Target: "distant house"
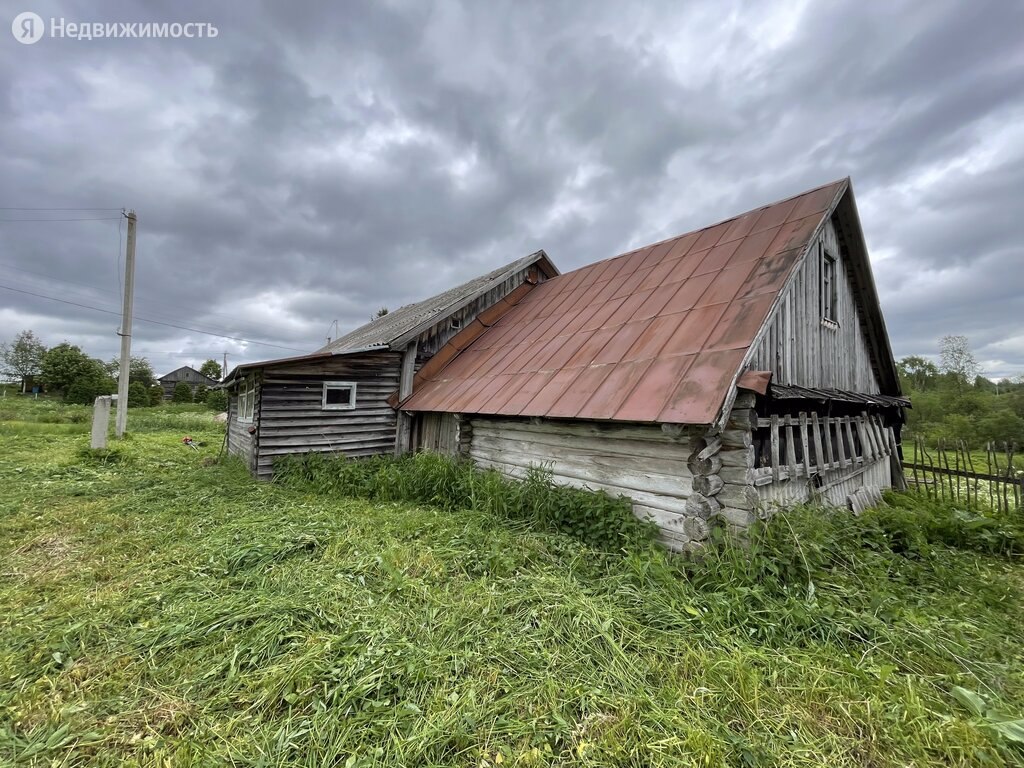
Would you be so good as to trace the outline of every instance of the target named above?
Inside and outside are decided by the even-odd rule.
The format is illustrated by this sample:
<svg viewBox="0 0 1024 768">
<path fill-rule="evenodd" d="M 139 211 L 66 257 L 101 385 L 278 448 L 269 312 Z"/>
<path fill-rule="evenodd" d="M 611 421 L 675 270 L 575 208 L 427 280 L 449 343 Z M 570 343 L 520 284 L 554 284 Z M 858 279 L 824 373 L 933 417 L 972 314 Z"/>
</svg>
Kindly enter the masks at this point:
<svg viewBox="0 0 1024 768">
<path fill-rule="evenodd" d="M 441 296 L 425 302 L 434 333 L 421 326 L 375 334 L 375 324 L 391 319 L 412 326 L 417 304 L 369 324 L 311 356 L 235 369 L 231 450 L 245 455 L 260 477 L 270 477 L 274 455 L 312 450 L 360 455 L 390 451 L 397 422 L 396 451 L 429 450 L 461 455 L 512 476 L 523 476 L 532 465 L 548 466 L 556 482 L 606 491 L 632 499 L 635 514 L 657 524 L 668 547 L 682 550 L 699 546 L 715 517 L 741 528 L 773 506 L 811 500 L 860 509 L 886 487 L 901 484 L 900 431 L 907 402 L 902 396 L 849 179 L 844 179 L 709 226 L 562 274 L 549 266 L 508 284 L 502 301 L 481 301 L 460 323 Z M 460 285 L 460 302 L 478 292 Z"/>
<path fill-rule="evenodd" d="M 184 382 L 188 384 L 194 395 L 196 388 L 201 384 L 208 388 L 216 386 L 219 382 L 206 376 L 190 366 L 183 366 L 157 379 L 157 381 L 164 391 L 164 400 L 170 400 L 173 396 L 174 390 L 178 383 Z"/>
</svg>

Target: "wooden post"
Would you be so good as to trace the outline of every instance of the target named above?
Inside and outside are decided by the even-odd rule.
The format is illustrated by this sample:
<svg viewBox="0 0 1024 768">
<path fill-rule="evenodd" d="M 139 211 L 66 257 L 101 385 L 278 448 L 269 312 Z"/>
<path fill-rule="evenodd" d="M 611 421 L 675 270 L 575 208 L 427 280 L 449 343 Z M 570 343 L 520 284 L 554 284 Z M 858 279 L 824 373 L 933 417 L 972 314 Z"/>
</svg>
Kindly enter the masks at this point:
<svg viewBox="0 0 1024 768">
<path fill-rule="evenodd" d="M 418 347 L 418 340 L 413 340 L 406 348 L 402 356 L 399 391 L 399 403 L 412 395 L 415 371 L 415 364 Z M 399 409 L 397 419 L 395 455 L 400 456 L 408 453 L 411 449 L 411 416 Z"/>
<path fill-rule="evenodd" d="M 832 418 L 826 416 L 823 420 L 823 427 L 825 447 L 826 465 L 826 469 L 831 469 L 834 462 L 833 443 L 831 428 Z"/>
<path fill-rule="evenodd" d="M 119 334 L 121 341 L 117 407 L 115 433 L 118 438 L 122 438 L 126 428 L 128 400 L 132 323 L 134 275 L 136 242 L 136 227 L 137 219 L 134 211 L 128 211 L 127 216 L 128 222 L 127 226 L 126 253 L 122 322 Z"/>
</svg>

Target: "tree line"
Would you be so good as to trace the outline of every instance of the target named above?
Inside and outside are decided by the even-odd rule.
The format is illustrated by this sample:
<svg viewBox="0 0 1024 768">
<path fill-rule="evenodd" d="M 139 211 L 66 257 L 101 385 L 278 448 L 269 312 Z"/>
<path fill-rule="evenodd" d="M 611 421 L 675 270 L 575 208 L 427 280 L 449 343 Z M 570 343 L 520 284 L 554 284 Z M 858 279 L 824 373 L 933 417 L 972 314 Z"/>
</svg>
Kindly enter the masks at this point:
<svg viewBox="0 0 1024 768">
<path fill-rule="evenodd" d="M 1013 443 L 1024 446 L 1024 376 L 993 381 L 981 375 L 981 368 L 965 336 L 946 336 L 939 342 L 940 354 L 938 364 L 921 356 L 906 356 L 897 363 L 904 392 L 911 400 L 912 408 L 906 411 L 908 432 L 933 442 L 938 439 L 963 440 L 973 449 L 980 449 L 989 441 Z"/>
<path fill-rule="evenodd" d="M 97 396 L 116 393 L 120 363 L 118 359 L 104 361 L 90 356 L 78 346 L 64 342 L 48 348 L 32 330 L 24 330 L 16 335 L 12 341 L 0 345 L 0 371 L 7 379 L 16 381 L 22 394 L 36 388 L 67 403 L 91 405 Z M 146 358 L 133 356 L 130 360 L 128 402 L 129 407 L 157 406 L 164 401 L 164 388 L 158 384 L 151 365 Z M 194 390 L 182 381 L 175 387 L 171 400 L 177 403 L 201 403 L 218 410 L 225 410 L 227 406 L 227 393 L 216 389 L 208 390 L 202 383 Z M 217 360 L 207 359 L 198 370 L 209 378 L 220 381 L 223 372 Z"/>
</svg>

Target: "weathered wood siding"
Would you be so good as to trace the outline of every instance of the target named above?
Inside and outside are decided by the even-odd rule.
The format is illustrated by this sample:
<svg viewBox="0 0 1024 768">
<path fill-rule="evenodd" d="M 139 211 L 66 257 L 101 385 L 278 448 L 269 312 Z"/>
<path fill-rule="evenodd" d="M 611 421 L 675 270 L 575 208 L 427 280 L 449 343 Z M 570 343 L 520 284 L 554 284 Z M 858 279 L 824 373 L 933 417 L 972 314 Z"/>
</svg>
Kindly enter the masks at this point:
<svg viewBox="0 0 1024 768">
<path fill-rule="evenodd" d="M 766 484 L 757 487 L 760 505 L 765 508 L 790 506 L 808 501 L 815 500 L 828 506 L 845 507 L 849 506 L 850 496 L 862 488 L 886 489 L 892 486 L 891 466 L 888 456 L 850 468 L 824 472 L 820 477 L 821 487 L 817 492 L 807 478 L 799 477 Z"/>
<path fill-rule="evenodd" d="M 265 368 L 261 394 L 257 462 L 257 476 L 262 479 L 272 478 L 274 460 L 284 455 L 310 452 L 339 453 L 354 457 L 394 453 L 396 431 L 396 412 L 386 401 L 398 388 L 401 354 L 383 351 L 333 357 L 327 360 Z M 350 381 L 356 383 L 356 404 L 353 410 L 326 410 L 322 408 L 323 386 L 326 381 Z"/>
<path fill-rule="evenodd" d="M 494 468 L 509 476 L 523 478 L 531 466 L 543 466 L 550 470 L 556 483 L 593 490 L 602 490 L 613 496 L 624 496 L 631 499 L 636 517 L 654 522 L 661 530 L 663 539 L 669 547 L 683 549 L 694 539 L 706 537 L 707 525 L 687 513 L 686 502 L 692 491 L 692 479 L 688 465 L 691 447 L 686 433 L 671 436 L 655 425 L 600 424 L 592 422 L 489 418 L 475 417 L 469 420 L 469 456 L 478 466 Z"/>
<path fill-rule="evenodd" d="M 431 357 L 463 328 L 467 326 L 482 312 L 495 304 L 525 282 L 532 270 L 537 281 L 542 281 L 546 279 L 543 273 L 533 265 L 513 274 L 500 284 L 470 301 L 467 305 L 449 314 L 418 336 L 418 350 L 417 359 L 421 364 Z M 452 327 L 452 320 L 457 321 L 458 327 Z"/>
<path fill-rule="evenodd" d="M 255 434 L 250 434 L 248 430 L 256 424 L 255 408 L 253 422 L 238 422 L 238 400 L 237 393 L 232 392 L 229 396 L 228 407 L 227 436 L 227 450 L 229 454 L 236 456 L 243 460 L 250 471 L 255 471 L 256 463 L 256 441 Z"/>
<path fill-rule="evenodd" d="M 459 415 L 446 413 L 425 413 L 420 416 L 416 429 L 417 449 L 452 456 L 458 455 L 460 446 Z"/>
<path fill-rule="evenodd" d="M 833 388 L 870 394 L 880 392 L 879 380 L 867 340 L 862 307 L 856 302 L 848 259 L 833 223 L 828 221 L 819 240 L 811 243 L 807 257 L 787 290 L 782 294 L 778 307 L 750 360 L 749 369 L 772 371 L 775 383 L 822 388 Z M 836 259 L 836 324 L 823 321 L 821 311 L 821 267 L 820 244 Z"/>
</svg>

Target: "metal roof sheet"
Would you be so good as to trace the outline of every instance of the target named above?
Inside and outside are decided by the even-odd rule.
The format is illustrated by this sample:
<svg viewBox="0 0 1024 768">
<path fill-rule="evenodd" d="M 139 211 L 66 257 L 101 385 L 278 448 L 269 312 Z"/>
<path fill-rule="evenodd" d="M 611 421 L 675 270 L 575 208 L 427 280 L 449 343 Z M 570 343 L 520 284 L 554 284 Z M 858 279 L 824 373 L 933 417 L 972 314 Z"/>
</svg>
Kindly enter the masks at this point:
<svg viewBox="0 0 1024 768">
<path fill-rule="evenodd" d="M 551 275 L 559 274 L 542 250 L 519 259 L 425 300 L 398 308 L 338 338 L 313 353 L 337 353 L 377 346 L 385 347 L 419 328 L 426 329 L 435 321 L 443 318 L 447 312 L 452 311 L 510 277 L 517 272 L 543 260 L 544 269 Z"/>
<path fill-rule="evenodd" d="M 589 419 L 708 424 L 716 418 L 749 347 L 770 312 L 775 299 L 825 215 L 849 184 L 845 179 L 710 226 L 578 269 L 541 283 L 438 372 L 418 383 L 412 395 L 402 405 L 404 410 Z"/>
</svg>

